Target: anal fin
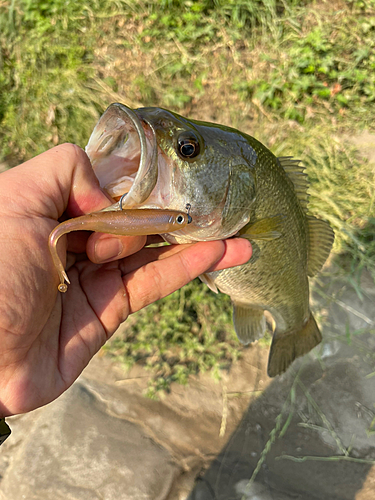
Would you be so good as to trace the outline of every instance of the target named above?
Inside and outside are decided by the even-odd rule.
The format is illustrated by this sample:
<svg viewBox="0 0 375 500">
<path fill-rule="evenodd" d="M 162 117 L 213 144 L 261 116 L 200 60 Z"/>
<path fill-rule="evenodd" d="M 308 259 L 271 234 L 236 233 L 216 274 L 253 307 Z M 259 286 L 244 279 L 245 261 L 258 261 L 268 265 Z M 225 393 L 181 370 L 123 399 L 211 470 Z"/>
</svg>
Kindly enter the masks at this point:
<svg viewBox="0 0 375 500">
<path fill-rule="evenodd" d="M 297 358 L 306 354 L 317 345 L 321 342 L 322 338 L 320 331 L 312 314 L 310 313 L 309 319 L 301 329 L 287 332 L 278 335 L 276 329 L 272 342 L 269 356 L 268 367 L 268 374 L 270 378 L 281 374 L 286 371 L 292 362 Z"/>
<path fill-rule="evenodd" d="M 244 344 L 248 344 L 258 339 L 263 336 L 266 330 L 266 321 L 263 310 L 252 307 L 245 304 L 233 302 L 233 320 L 236 333 L 240 341 Z"/>
</svg>

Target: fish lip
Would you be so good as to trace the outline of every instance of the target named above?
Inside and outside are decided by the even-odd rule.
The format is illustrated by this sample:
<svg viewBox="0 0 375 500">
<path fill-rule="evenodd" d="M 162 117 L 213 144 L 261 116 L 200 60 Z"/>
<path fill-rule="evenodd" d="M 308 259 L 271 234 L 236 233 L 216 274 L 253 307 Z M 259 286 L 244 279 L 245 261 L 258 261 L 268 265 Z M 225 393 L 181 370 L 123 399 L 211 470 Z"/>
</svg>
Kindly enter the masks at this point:
<svg viewBox="0 0 375 500">
<path fill-rule="evenodd" d="M 122 110 L 127 112 L 134 120 L 133 122 L 138 133 L 141 146 L 140 159 L 139 166 L 132 186 L 124 199 L 121 207 L 126 208 L 143 203 L 150 195 L 156 185 L 158 177 L 158 150 L 155 130 L 152 124 L 145 117 L 140 118 L 136 112 L 127 108 L 120 104 Z M 146 127 L 141 123 L 141 118 L 151 132 L 151 138 L 150 142 L 152 147 L 151 156 L 149 154 L 148 144 L 145 131 Z"/>
<path fill-rule="evenodd" d="M 140 154 L 139 163 L 131 186 L 123 200 L 121 206 L 123 208 L 129 208 L 143 203 L 150 195 L 156 184 L 158 176 L 157 144 L 155 131 L 151 123 L 144 118 L 137 115 L 137 113 L 130 108 L 120 103 L 114 103 L 109 106 L 100 118 L 92 133 L 86 148 L 86 152 L 92 162 L 95 171 L 95 155 L 100 156 L 110 155 L 122 135 L 129 133 L 132 127 L 138 136 L 140 147 Z M 116 127 L 109 121 L 118 118 L 121 123 Z M 117 202 L 112 208 L 117 210 L 121 209 Z M 150 133 L 147 140 L 145 130 L 146 126 Z M 152 150 L 149 149 L 148 143 L 151 144 Z M 100 175 L 95 172 L 100 181 Z M 108 127 L 105 126 L 109 123 Z"/>
</svg>

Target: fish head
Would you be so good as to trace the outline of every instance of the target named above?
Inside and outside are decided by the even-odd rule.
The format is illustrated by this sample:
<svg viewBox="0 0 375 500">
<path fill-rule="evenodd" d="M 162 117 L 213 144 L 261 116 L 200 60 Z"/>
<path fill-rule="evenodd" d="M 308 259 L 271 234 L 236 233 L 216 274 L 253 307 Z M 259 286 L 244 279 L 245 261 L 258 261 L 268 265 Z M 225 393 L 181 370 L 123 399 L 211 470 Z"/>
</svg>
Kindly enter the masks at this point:
<svg viewBox="0 0 375 500">
<path fill-rule="evenodd" d="M 171 243 L 178 243 L 228 238 L 236 233 L 249 222 L 251 210 L 256 194 L 255 166 L 258 155 L 246 139 L 246 135 L 229 128 L 209 123 L 190 120 L 164 109 L 150 107 L 133 110 L 121 104 L 112 104 L 101 117 L 90 138 L 86 150 L 101 185 L 115 200 L 122 197 L 116 208 L 147 208 L 179 210 L 187 210 L 193 221 L 185 228 L 163 237 Z"/>
</svg>

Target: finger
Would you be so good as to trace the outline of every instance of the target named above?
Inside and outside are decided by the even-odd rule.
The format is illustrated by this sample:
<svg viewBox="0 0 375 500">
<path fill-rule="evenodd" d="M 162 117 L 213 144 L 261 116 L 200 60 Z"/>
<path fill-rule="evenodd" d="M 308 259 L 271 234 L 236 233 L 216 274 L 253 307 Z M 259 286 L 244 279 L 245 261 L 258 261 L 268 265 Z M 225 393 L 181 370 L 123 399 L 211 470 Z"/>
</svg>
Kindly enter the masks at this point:
<svg viewBox="0 0 375 500">
<path fill-rule="evenodd" d="M 194 244 L 182 244 L 180 245 L 173 245 L 158 247 L 145 248 L 137 253 L 129 256 L 120 263 L 120 268 L 124 274 L 131 272 L 151 262 L 168 258 L 180 252 Z M 209 269 L 203 272 L 209 272 L 244 264 L 251 258 L 252 252 L 251 244 L 248 240 L 241 238 L 224 240 L 224 252 L 221 258 Z"/>
<path fill-rule="evenodd" d="M 86 251 L 90 260 L 95 263 L 103 263 L 108 262 L 126 257 L 140 250 L 146 244 L 146 236 L 116 236 L 100 233 L 93 233 L 87 242 Z"/>
<path fill-rule="evenodd" d="M 87 342 L 92 344 L 96 350 L 111 336 L 118 327 L 127 317 L 129 313 L 128 298 L 117 263 L 110 263 L 99 266 L 87 261 L 78 263 L 72 268 L 69 275 L 71 284 L 65 297 L 76 295 L 78 290 L 82 289 L 87 302 L 86 306 L 82 305 L 78 308 L 72 306 L 71 310 L 75 310 L 78 319 L 73 313 L 70 319 L 73 323 L 78 322 L 80 318 L 86 310 L 88 305 L 96 315 L 92 320 L 94 324 L 99 321 L 105 333 L 105 337 L 92 337 L 88 334 L 86 338 Z M 76 329 L 77 333 L 83 336 L 85 328 Z"/>
<path fill-rule="evenodd" d="M 233 267 L 245 264 L 249 261 L 252 255 L 252 247 L 250 241 L 243 238 L 236 238 L 232 239 L 224 240 L 225 250 L 223 255 L 214 265 L 209 268 L 206 272 L 211 272 Z"/>
<path fill-rule="evenodd" d="M 13 189 L 22 194 L 18 204 L 23 211 L 34 211 L 57 220 L 67 208 L 70 216 L 75 216 L 104 208 L 113 202 L 101 189 L 87 156 L 81 148 L 72 144 L 63 144 L 43 153 L 8 172 L 13 185 Z"/>
<path fill-rule="evenodd" d="M 115 264 L 107 264 L 103 266 L 97 266 L 88 262 L 76 264 L 70 271 L 71 286 L 62 298 L 64 305 L 64 310 L 69 311 L 69 315 L 64 313 L 61 328 L 59 345 L 60 361 L 60 370 L 66 383 L 70 384 L 88 363 L 92 357 L 128 316 L 128 304 L 126 292 L 122 281 L 120 272 Z"/>
<path fill-rule="evenodd" d="M 214 241 L 210 242 L 199 242 L 189 246 L 184 246 L 181 251 L 171 252 L 167 257 L 165 252 L 160 260 L 148 263 L 123 277 L 123 281 L 128 293 L 130 312 L 134 312 L 159 299 L 168 295 L 209 269 L 214 269 L 217 264 L 220 268 L 219 262 L 226 264 L 232 264 L 242 260 L 232 256 L 230 251 L 228 252 L 228 242 L 220 241 Z M 240 243 L 240 247 L 245 246 Z M 248 256 L 248 250 L 246 254 Z"/>
</svg>

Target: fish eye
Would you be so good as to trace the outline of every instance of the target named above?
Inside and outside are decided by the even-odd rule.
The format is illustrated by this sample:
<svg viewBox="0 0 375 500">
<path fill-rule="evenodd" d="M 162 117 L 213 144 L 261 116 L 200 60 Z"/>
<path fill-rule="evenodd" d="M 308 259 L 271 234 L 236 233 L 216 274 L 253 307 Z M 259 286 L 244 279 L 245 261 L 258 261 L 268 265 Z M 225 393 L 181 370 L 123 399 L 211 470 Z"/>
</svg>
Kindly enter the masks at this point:
<svg viewBox="0 0 375 500">
<path fill-rule="evenodd" d="M 195 134 L 191 131 L 183 131 L 179 136 L 177 142 L 177 148 L 179 156 L 183 159 L 188 159 L 196 157 L 200 152 L 200 146 L 199 141 Z"/>
<path fill-rule="evenodd" d="M 177 223 L 179 224 L 183 224 L 183 223 L 185 220 L 184 216 L 180 214 L 180 216 L 179 214 L 176 218 Z"/>
</svg>

